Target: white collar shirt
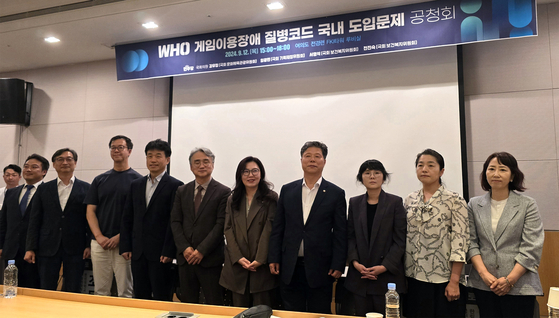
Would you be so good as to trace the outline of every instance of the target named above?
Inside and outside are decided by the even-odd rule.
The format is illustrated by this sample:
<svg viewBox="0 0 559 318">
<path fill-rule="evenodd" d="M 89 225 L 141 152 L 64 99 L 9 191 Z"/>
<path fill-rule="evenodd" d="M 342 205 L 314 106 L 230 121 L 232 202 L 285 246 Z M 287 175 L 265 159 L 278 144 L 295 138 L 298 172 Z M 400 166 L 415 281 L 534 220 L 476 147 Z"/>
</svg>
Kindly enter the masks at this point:
<svg viewBox="0 0 559 318">
<path fill-rule="evenodd" d="M 323 179 L 321 176 L 317 181 L 311 189 L 307 184 L 303 177 L 302 186 L 302 199 L 303 221 L 305 225 L 308 218 L 313 204 Z M 302 240 L 300 248 L 298 254 L 299 258 L 304 256 L 304 240 Z"/>
<path fill-rule="evenodd" d="M 37 187 L 43 183 L 43 180 L 40 180 L 40 181 L 32 185 L 33 186 L 30 191 L 28 198 L 27 197 L 28 201 L 26 205 L 27 206 L 31 200 L 37 189 Z M 21 202 L 21 201 L 23 198 L 23 197 L 27 190 L 26 188 L 28 184 L 26 182 L 23 186 L 22 190 L 20 193 L 18 202 L 22 203 Z"/>
<path fill-rule="evenodd" d="M 60 205 L 62 209 L 63 212 L 64 210 L 66 205 L 69 197 L 71 193 L 73 186 L 75 182 L 75 176 L 72 176 L 68 184 L 69 185 L 65 185 L 62 180 L 58 177 L 57 178 L 57 184 L 59 199 Z"/>
<path fill-rule="evenodd" d="M 2 207 L 3 203 L 6 191 L 7 191 L 7 188 L 6 187 L 2 187 L 1 189 L 0 187 L 0 210 Z"/>
<path fill-rule="evenodd" d="M 162 178 L 166 172 L 164 170 L 161 174 L 152 179 L 150 174 L 147 175 L 146 188 L 145 199 L 146 197 L 146 207 L 148 206 L 151 199 L 154 193 Z"/>
</svg>

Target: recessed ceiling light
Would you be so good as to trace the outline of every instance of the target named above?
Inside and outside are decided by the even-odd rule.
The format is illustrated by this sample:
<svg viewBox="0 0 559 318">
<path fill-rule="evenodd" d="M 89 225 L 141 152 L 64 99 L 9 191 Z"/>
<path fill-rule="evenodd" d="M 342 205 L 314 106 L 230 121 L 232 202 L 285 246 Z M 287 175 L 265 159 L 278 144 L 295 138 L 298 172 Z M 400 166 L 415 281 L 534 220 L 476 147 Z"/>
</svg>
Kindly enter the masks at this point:
<svg viewBox="0 0 559 318">
<path fill-rule="evenodd" d="M 59 39 L 55 37 L 48 37 L 44 39 L 46 42 L 53 43 L 60 42 L 60 39 Z"/>
<path fill-rule="evenodd" d="M 271 10 L 273 10 L 282 9 L 284 7 L 282 3 L 278 2 L 273 2 L 268 4 L 267 3 L 267 7 Z"/>
<path fill-rule="evenodd" d="M 143 23 L 142 26 L 147 29 L 151 29 L 158 28 L 158 25 L 156 23 L 152 22 L 146 22 L 148 23 Z"/>
</svg>

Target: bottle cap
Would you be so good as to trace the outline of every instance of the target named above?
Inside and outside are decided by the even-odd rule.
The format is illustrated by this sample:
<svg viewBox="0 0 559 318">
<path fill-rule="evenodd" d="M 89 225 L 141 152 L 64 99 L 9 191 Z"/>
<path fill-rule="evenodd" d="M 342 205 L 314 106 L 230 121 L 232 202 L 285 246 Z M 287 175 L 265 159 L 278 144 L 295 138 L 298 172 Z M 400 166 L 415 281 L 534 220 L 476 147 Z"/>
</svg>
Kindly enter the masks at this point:
<svg viewBox="0 0 559 318">
<path fill-rule="evenodd" d="M 15 265 L 15 260 L 9 260 L 8 263 L 8 265 Z"/>
<path fill-rule="evenodd" d="M 391 290 L 395 290 L 396 288 L 396 284 L 394 283 L 388 283 L 388 289 Z"/>
</svg>

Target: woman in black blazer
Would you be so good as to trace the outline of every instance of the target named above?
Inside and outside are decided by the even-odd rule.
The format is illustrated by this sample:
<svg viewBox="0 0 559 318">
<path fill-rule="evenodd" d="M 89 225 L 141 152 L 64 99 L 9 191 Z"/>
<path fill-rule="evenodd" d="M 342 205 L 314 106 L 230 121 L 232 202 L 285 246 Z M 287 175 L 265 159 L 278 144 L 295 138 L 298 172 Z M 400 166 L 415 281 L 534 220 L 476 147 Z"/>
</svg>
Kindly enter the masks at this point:
<svg viewBox="0 0 559 318">
<path fill-rule="evenodd" d="M 351 198 L 349 202 L 348 228 L 348 259 L 349 267 L 345 287 L 352 292 L 355 300 L 356 316 L 364 316 L 368 312 L 385 313 L 385 295 L 388 283 L 396 283 L 397 292 L 402 293 L 406 292 L 403 256 L 404 256 L 407 224 L 405 211 L 402 198 L 382 191 L 382 184 L 387 181 L 389 176 L 382 163 L 377 160 L 367 160 L 360 167 L 357 178 L 368 190 L 365 194 Z"/>
</svg>

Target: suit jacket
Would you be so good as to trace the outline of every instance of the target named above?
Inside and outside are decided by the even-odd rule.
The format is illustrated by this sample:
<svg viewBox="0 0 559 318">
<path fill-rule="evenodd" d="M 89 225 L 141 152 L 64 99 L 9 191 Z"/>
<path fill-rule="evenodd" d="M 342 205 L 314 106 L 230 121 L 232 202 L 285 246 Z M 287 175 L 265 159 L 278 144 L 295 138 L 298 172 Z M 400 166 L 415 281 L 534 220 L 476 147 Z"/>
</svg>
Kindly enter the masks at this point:
<svg viewBox="0 0 559 318">
<path fill-rule="evenodd" d="M 177 260 L 179 265 L 184 265 L 186 261 L 182 253 L 186 248 L 191 247 L 199 251 L 204 256 L 199 265 L 205 267 L 222 266 L 224 259 L 224 238 L 223 234 L 227 199 L 230 193 L 230 188 L 212 179 L 207 187 L 206 192 L 200 204 L 198 213 L 195 216 L 194 209 L 194 195 L 195 181 L 179 187 L 176 194 L 171 216 L 171 227 L 177 249 Z"/>
<path fill-rule="evenodd" d="M 388 283 L 396 283 L 398 294 L 406 291 L 404 264 L 404 258 L 407 228 L 406 213 L 402 199 L 403 198 L 381 191 L 371 230 L 367 228 L 367 193 L 351 198 L 349 202 L 348 225 L 348 259 L 349 267 L 345 287 L 352 292 L 364 297 L 368 294 L 382 295 L 386 293 Z M 367 268 L 382 264 L 388 270 L 380 275 L 376 281 L 361 278 L 361 274 L 356 270 L 352 263 L 355 259 Z"/>
<path fill-rule="evenodd" d="M 19 204 L 19 198 L 20 194 L 24 189 L 24 185 L 20 185 L 20 186 L 7 190 L 2 208 L 0 211 L 0 249 L 2 249 L 2 259 L 7 260 L 14 259 L 19 250 L 24 252 L 26 248 L 26 240 L 32 204 L 36 197 L 35 194 L 29 202 L 24 216 L 21 215 Z M 36 192 L 44 185 L 42 184 L 37 187 Z"/>
<path fill-rule="evenodd" d="M 329 269 L 344 271 L 347 253 L 346 208 L 345 193 L 343 189 L 323 179 L 312 206 L 306 223 L 304 224 L 302 202 L 302 179 L 282 186 L 270 241 L 268 263 L 280 263 L 280 277 L 285 284 L 290 284 L 296 266 L 301 240 L 304 240 L 304 252 L 305 268 L 308 285 L 312 288 L 324 287 L 333 282 L 334 278 L 328 275 Z"/>
<path fill-rule="evenodd" d="M 227 203 L 224 233 L 227 241 L 224 264 L 220 280 L 222 286 L 236 293 L 244 294 L 247 286 L 247 281 L 250 277 L 249 293 L 256 293 L 266 291 L 277 287 L 279 283 L 276 276 L 271 274 L 267 263 L 269 240 L 272 229 L 272 224 L 276 211 L 278 196 L 276 192 L 271 193 L 270 198 L 266 200 L 257 192 L 254 197 L 247 216 L 246 209 L 246 197 L 242 198 L 239 209 L 232 208 L 232 196 L 229 196 Z M 237 261 L 244 257 L 251 262 L 256 260 L 262 265 L 257 268 L 256 272 L 252 272 L 243 268 Z"/>
<path fill-rule="evenodd" d="M 85 248 L 90 246 L 89 233 L 89 227 L 86 218 L 86 209 L 87 205 L 83 203 L 85 197 L 90 186 L 90 184 L 76 178 L 64 210 L 62 210 L 59 199 L 58 190 L 57 179 L 48 182 L 39 187 L 33 198 L 30 216 L 29 227 L 27 234 L 27 241 L 26 250 L 36 252 L 37 255 L 47 257 L 54 256 L 62 245 L 66 253 L 70 255 L 79 255 L 83 254 Z"/>
<path fill-rule="evenodd" d="M 506 277 L 517 263 L 518 263 L 528 270 L 516 283 L 508 295 L 543 295 L 542 289 L 538 273 L 538 268 L 542 252 L 544 240 L 544 232 L 539 212 L 535 200 L 529 197 L 510 191 L 508 199 L 497 225 L 494 235 L 491 224 L 491 199 L 490 194 L 472 198 L 469 203 L 470 247 L 467 257 L 469 261 L 474 255 L 480 255 L 488 271 L 497 278 Z M 489 287 L 486 286 L 476 270 L 472 267 L 468 281 L 469 286 L 483 290 L 490 291 Z"/>
<path fill-rule="evenodd" d="M 132 258 L 137 261 L 143 253 L 149 261 L 159 261 L 160 257 L 163 256 L 174 258 L 176 253 L 176 249 L 170 225 L 170 215 L 177 188 L 184 183 L 166 173 L 162 177 L 153 194 L 148 205 L 146 205 L 146 186 L 148 181 L 148 177 L 138 178 L 132 182 L 126 203 L 121 224 L 121 233 L 119 250 L 121 254 L 127 252 L 132 252 Z"/>
</svg>

